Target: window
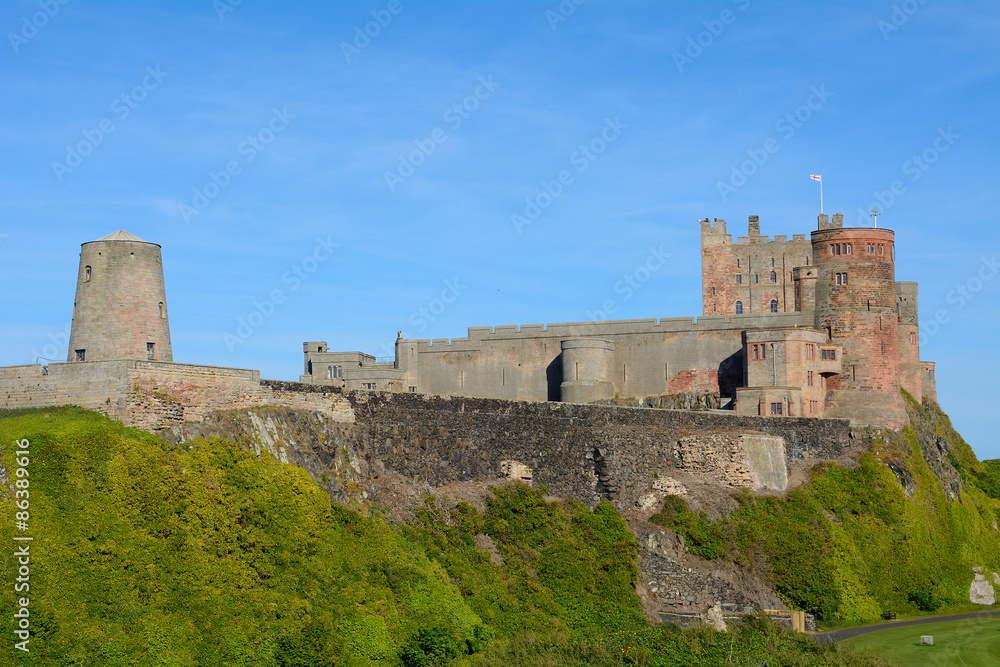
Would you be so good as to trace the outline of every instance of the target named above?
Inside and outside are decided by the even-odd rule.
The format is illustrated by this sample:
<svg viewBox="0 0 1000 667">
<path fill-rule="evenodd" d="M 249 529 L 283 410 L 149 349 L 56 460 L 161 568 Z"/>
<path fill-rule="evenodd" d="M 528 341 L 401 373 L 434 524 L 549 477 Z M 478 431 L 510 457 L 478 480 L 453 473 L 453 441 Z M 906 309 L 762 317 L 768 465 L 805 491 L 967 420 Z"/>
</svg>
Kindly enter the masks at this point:
<svg viewBox="0 0 1000 667">
<path fill-rule="evenodd" d="M 776 283 L 776 279 L 777 275 L 775 271 L 770 272 L 770 282 L 772 283 Z"/>
<path fill-rule="evenodd" d="M 826 327 L 826 332 L 828 340 L 832 340 L 832 329 L 831 325 Z"/>
<path fill-rule="evenodd" d="M 822 360 L 836 360 L 836 349 L 823 349 L 821 352 L 821 356 Z"/>
<path fill-rule="evenodd" d="M 814 359 L 815 355 L 815 346 L 812 344 L 806 344 L 806 359 Z"/>
<path fill-rule="evenodd" d="M 916 334 L 911 332 L 909 335 L 909 342 L 914 345 L 917 341 L 917 336 Z"/>
<path fill-rule="evenodd" d="M 159 316 L 161 319 L 166 317 L 165 311 L 165 307 L 164 303 L 161 302 L 158 304 Z"/>
<path fill-rule="evenodd" d="M 884 245 L 882 244 L 878 244 L 877 247 L 877 254 L 882 255 L 884 254 Z"/>
<path fill-rule="evenodd" d="M 775 260 L 776 259 L 772 258 L 772 267 L 776 266 L 775 265 Z"/>
<path fill-rule="evenodd" d="M 782 415 L 782 407 L 783 407 L 781 402 L 772 402 L 770 405 L 770 415 Z"/>
<path fill-rule="evenodd" d="M 773 313 L 777 313 L 778 311 L 778 304 L 777 300 L 771 300 L 770 303 L 770 312 Z"/>
<path fill-rule="evenodd" d="M 735 314 L 743 314 L 743 306 L 742 301 L 737 301 L 735 305 Z"/>
<path fill-rule="evenodd" d="M 328 366 L 327 371 L 327 379 L 333 379 L 333 368 L 332 366 Z"/>
<path fill-rule="evenodd" d="M 814 375 L 813 371 L 808 371 L 807 374 L 807 386 L 813 386 L 814 382 Z"/>
<path fill-rule="evenodd" d="M 752 349 L 753 359 L 757 360 L 758 358 L 759 360 L 759 352 L 758 345 L 754 344 L 753 346 L 752 344 Z"/>
<path fill-rule="evenodd" d="M 866 249 L 867 254 L 874 254 L 875 250 L 874 249 L 874 244 L 870 243 L 868 243 Z"/>
<path fill-rule="evenodd" d="M 714 286 L 711 288 L 711 292 L 712 296 L 715 296 L 716 292 L 716 288 Z"/>
<path fill-rule="evenodd" d="M 376 383 L 372 382 L 365 382 L 367 383 L 362 383 L 362 389 L 365 390 L 375 390 L 376 388 Z"/>
<path fill-rule="evenodd" d="M 736 282 L 737 284 L 741 284 L 742 282 L 742 274 L 737 274 L 736 277 Z"/>
<path fill-rule="evenodd" d="M 85 282 L 90 282 L 92 275 L 92 267 L 90 266 L 86 266 L 85 269 Z"/>
<path fill-rule="evenodd" d="M 759 283 L 759 274 L 754 274 L 754 281 L 755 283 Z"/>
<path fill-rule="evenodd" d="M 852 244 L 845 244 L 844 246 L 845 250 L 845 254 L 849 254 L 848 255 L 852 254 Z"/>
<path fill-rule="evenodd" d="M 85 349 L 78 349 L 74 351 L 76 356 L 76 361 L 85 361 Z"/>
<path fill-rule="evenodd" d="M 766 359 L 766 344 L 752 344 L 752 356 L 754 360 L 761 360 Z"/>
<path fill-rule="evenodd" d="M 830 247 L 830 254 L 831 256 L 836 254 L 836 246 L 833 244 L 831 244 Z"/>
<path fill-rule="evenodd" d="M 837 285 L 848 285 L 848 273 L 836 273 L 835 277 L 835 281 Z"/>
<path fill-rule="evenodd" d="M 147 349 L 147 359 L 153 359 L 154 357 L 155 344 L 152 342 L 147 342 L 146 351 Z"/>
<path fill-rule="evenodd" d="M 408 392 L 412 393 L 416 393 L 417 387 L 415 386 L 409 386 L 408 388 Z"/>
<path fill-rule="evenodd" d="M 741 267 L 740 260 L 741 259 L 737 259 L 736 262 L 737 269 Z"/>
</svg>

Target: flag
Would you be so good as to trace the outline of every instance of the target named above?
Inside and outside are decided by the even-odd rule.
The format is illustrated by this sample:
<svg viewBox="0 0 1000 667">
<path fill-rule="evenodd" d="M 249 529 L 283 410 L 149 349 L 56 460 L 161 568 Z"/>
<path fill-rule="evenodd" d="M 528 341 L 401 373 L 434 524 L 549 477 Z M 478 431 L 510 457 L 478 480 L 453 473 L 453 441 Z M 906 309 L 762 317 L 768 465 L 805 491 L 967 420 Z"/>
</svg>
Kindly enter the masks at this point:
<svg viewBox="0 0 1000 667">
<path fill-rule="evenodd" d="M 810 178 L 813 180 L 822 182 L 822 176 L 820 175 L 810 175 Z"/>
</svg>

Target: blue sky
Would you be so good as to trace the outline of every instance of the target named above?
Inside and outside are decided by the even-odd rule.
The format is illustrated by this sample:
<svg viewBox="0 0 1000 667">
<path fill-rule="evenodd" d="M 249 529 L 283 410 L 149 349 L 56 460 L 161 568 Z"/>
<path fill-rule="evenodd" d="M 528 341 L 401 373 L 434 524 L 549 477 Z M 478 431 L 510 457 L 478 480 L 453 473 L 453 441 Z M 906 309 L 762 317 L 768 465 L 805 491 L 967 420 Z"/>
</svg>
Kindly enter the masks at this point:
<svg viewBox="0 0 1000 667">
<path fill-rule="evenodd" d="M 881 198 L 881 225 L 897 231 L 897 280 L 919 280 L 924 359 L 938 362 L 938 400 L 982 459 L 1000 457 L 996 386 L 1000 321 L 998 198 L 1000 5 L 994 2 L 597 2 L 397 2 L 277 3 L 258 0 L 143 3 L 34 1 L 3 3 L 0 58 L 0 257 L 0 364 L 32 363 L 37 355 L 65 359 L 80 244 L 121 228 L 162 245 L 175 361 L 261 369 L 264 378 L 297 379 L 304 340 L 326 340 L 332 348 L 390 355 L 397 330 L 416 338 L 463 337 L 468 326 L 587 320 L 613 299 L 616 318 L 700 316 L 699 217 L 724 217 L 735 234 L 745 234 L 747 215 L 759 214 L 765 235 L 803 233 L 815 228 L 820 193 L 808 174 L 823 174 L 826 213 L 843 212 L 849 226 Z M 644 264 L 652 251 L 671 259 L 627 297 L 614 286 Z"/>
</svg>

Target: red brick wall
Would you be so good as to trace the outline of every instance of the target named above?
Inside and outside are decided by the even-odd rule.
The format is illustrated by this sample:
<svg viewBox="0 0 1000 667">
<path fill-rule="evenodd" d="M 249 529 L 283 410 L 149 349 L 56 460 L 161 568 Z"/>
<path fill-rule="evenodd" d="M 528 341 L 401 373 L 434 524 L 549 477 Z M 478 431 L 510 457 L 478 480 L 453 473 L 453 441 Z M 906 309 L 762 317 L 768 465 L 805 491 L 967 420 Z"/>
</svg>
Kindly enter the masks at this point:
<svg viewBox="0 0 1000 667">
<path fill-rule="evenodd" d="M 829 328 L 833 340 L 843 344 L 842 373 L 827 380 L 830 401 L 836 408 L 838 401 L 862 401 L 857 395 L 837 397 L 835 392 L 877 392 L 887 396 L 879 405 L 886 411 L 885 420 L 887 424 L 897 424 L 901 418 L 902 402 L 899 393 L 899 336 L 894 267 L 892 257 L 893 231 L 884 229 L 851 228 L 818 230 L 811 233 L 818 274 L 816 290 L 816 326 L 821 329 Z M 866 250 L 869 243 L 882 246 L 882 253 L 869 254 Z M 837 284 L 837 274 L 847 275 L 847 284 Z M 841 254 L 831 254 L 830 247 L 840 244 Z M 852 405 L 838 406 L 857 408 L 872 406 Z M 852 247 L 849 255 L 845 248 L 848 243 Z"/>
<path fill-rule="evenodd" d="M 792 274 L 794 268 L 812 262 L 812 245 L 803 235 L 790 241 L 785 236 L 776 236 L 773 241 L 769 237 L 759 235 L 759 225 L 755 216 L 751 216 L 748 236 L 739 238 L 737 243 L 732 243 L 732 236 L 726 233 L 725 221 L 717 220 L 713 226 L 702 220 L 703 315 L 735 314 L 736 301 L 743 302 L 743 314 L 770 313 L 770 301 L 777 300 L 778 312 L 795 312 L 795 285 Z M 741 276 L 741 283 L 736 283 L 737 275 Z M 770 281 L 772 272 L 776 282 Z"/>
</svg>

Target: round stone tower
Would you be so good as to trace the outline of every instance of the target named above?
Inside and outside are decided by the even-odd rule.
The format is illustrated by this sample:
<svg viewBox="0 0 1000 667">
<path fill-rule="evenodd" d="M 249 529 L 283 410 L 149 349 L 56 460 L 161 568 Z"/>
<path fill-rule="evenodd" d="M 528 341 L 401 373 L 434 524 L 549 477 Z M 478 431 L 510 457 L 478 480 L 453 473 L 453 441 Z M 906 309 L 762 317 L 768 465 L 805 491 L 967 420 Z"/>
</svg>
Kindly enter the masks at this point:
<svg viewBox="0 0 1000 667">
<path fill-rule="evenodd" d="M 143 240 L 122 230 L 82 245 L 68 356 L 68 362 L 114 359 L 141 359 L 172 361 L 172 356 L 160 246 Z"/>
<path fill-rule="evenodd" d="M 842 373 L 826 378 L 827 395 L 824 417 L 849 417 L 856 423 L 897 428 L 908 423 L 899 383 L 898 315 L 894 267 L 894 232 L 888 229 L 826 227 L 820 229 L 812 232 L 812 243 L 817 273 L 815 292 L 815 326 L 826 332 L 831 340 L 843 345 Z"/>
<path fill-rule="evenodd" d="M 560 386 L 561 402 L 585 403 L 614 397 L 616 391 L 615 384 L 611 381 L 612 375 L 614 345 L 612 341 L 594 338 L 575 338 L 561 341 L 561 354 L 563 374 L 563 381 Z"/>
</svg>

